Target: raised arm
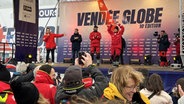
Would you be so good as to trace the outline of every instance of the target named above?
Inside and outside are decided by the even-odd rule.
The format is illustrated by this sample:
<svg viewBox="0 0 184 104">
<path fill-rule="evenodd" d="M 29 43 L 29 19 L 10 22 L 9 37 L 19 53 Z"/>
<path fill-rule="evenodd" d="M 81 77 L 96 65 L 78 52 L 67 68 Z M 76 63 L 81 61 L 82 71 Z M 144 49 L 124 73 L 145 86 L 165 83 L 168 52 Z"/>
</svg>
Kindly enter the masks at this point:
<svg viewBox="0 0 184 104">
<path fill-rule="evenodd" d="M 122 36 L 124 32 L 124 26 L 119 24 L 119 26 L 121 30 L 119 32 Z"/>
<path fill-rule="evenodd" d="M 55 38 L 63 37 L 65 35 L 63 34 L 55 34 L 51 33 L 53 34 Z"/>
</svg>

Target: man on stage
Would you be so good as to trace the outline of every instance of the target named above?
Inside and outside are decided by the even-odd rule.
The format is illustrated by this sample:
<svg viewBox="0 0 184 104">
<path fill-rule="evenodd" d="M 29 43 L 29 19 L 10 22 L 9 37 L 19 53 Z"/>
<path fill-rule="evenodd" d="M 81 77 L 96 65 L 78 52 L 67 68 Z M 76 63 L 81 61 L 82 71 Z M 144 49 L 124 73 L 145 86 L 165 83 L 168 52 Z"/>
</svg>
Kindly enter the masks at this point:
<svg viewBox="0 0 184 104">
<path fill-rule="evenodd" d="M 48 26 L 46 29 L 46 32 L 43 38 L 43 40 L 46 44 L 47 55 L 46 56 L 46 63 L 48 63 L 49 57 L 50 52 L 51 52 L 52 60 L 52 66 L 54 63 L 54 51 L 56 48 L 55 38 L 58 38 L 64 36 L 64 34 L 57 34 L 51 33 L 50 29 Z"/>
<path fill-rule="evenodd" d="M 167 51 L 170 45 L 170 42 L 169 42 L 167 33 L 163 30 L 162 30 L 160 35 L 158 36 L 157 41 L 159 45 L 159 50 L 160 62 L 160 66 L 168 66 L 167 58 L 166 57 Z"/>
<path fill-rule="evenodd" d="M 96 52 L 97 66 L 99 66 L 100 62 L 100 46 L 101 34 L 102 33 L 98 32 L 98 27 L 95 25 L 93 29 L 93 32 L 91 32 L 89 38 L 91 41 L 90 47 L 90 51 L 92 58 L 93 61 L 94 59 L 94 53 Z"/>
<path fill-rule="evenodd" d="M 78 53 L 80 50 L 82 39 L 82 37 L 79 33 L 77 28 L 76 28 L 74 33 L 71 37 L 70 40 L 72 43 L 72 63 L 74 66 L 75 60 L 75 59 L 78 55 Z"/>
<path fill-rule="evenodd" d="M 111 59 L 112 61 L 114 66 L 119 66 L 119 58 L 121 53 L 122 47 L 122 36 L 124 32 L 124 26 L 119 24 L 117 25 L 119 26 L 115 26 L 113 32 L 112 29 L 113 25 L 111 24 L 107 26 L 108 30 L 107 29 L 108 32 L 111 36 L 112 41 L 111 44 Z"/>
</svg>

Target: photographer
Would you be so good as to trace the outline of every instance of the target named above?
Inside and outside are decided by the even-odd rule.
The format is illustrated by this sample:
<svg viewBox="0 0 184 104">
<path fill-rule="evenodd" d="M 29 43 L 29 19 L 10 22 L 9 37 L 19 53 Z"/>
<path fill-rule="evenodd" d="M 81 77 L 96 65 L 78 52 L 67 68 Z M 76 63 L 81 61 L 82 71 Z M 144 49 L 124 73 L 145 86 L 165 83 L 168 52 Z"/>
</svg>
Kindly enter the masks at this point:
<svg viewBox="0 0 184 104">
<path fill-rule="evenodd" d="M 160 66 L 168 66 L 167 58 L 166 57 L 167 51 L 170 45 L 170 42 L 169 42 L 167 33 L 163 30 L 162 30 L 160 34 L 161 35 L 158 35 L 157 41 L 159 45 L 159 50 L 160 62 Z"/>
<path fill-rule="evenodd" d="M 108 82 L 107 79 L 100 70 L 96 68 L 97 67 L 92 64 L 92 59 L 90 54 L 88 53 L 84 53 L 86 54 L 81 57 L 83 57 L 82 62 L 84 64 L 79 64 L 79 61 L 77 57 L 75 61 L 75 66 L 71 66 L 66 69 L 65 72 L 62 84 L 59 85 L 57 89 L 57 92 L 55 98 L 55 104 L 60 104 L 60 103 L 64 104 L 64 102 L 67 103 L 69 103 L 72 95 L 76 95 L 80 97 L 84 98 L 90 101 L 96 101 L 93 99 L 100 98 L 103 94 L 103 90 L 108 86 Z M 92 86 L 88 88 L 85 88 L 84 84 L 82 81 L 82 68 L 85 68 L 85 71 L 88 71 L 93 79 L 94 79 L 94 82 Z"/>
</svg>

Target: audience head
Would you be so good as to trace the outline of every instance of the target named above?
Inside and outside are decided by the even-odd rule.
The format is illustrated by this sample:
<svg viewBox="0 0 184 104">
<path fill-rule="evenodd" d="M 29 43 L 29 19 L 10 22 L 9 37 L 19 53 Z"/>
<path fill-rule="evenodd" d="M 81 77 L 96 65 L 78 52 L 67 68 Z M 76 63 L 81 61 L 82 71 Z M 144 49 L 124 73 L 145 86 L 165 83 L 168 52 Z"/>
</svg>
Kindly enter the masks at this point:
<svg viewBox="0 0 184 104">
<path fill-rule="evenodd" d="M 118 67 L 112 74 L 110 81 L 112 83 L 116 86 L 118 90 L 122 95 L 125 98 L 129 101 L 132 101 L 133 94 L 136 93 L 137 89 L 139 85 L 143 80 L 144 78 L 142 74 L 131 67 L 129 66 L 125 66 L 121 67 Z"/>
<path fill-rule="evenodd" d="M 11 77 L 10 74 L 10 72 L 5 68 L 7 67 L 1 64 L 0 65 L 0 81 L 9 82 Z"/>
<path fill-rule="evenodd" d="M 180 78 L 176 81 L 177 91 L 177 95 L 179 95 L 178 90 L 178 85 L 180 85 L 182 90 L 184 91 L 184 78 Z"/>
<path fill-rule="evenodd" d="M 146 88 L 145 87 L 145 85 L 149 77 L 149 71 L 147 69 L 141 68 L 136 71 L 138 71 L 142 73 L 144 77 L 144 79 L 143 83 L 140 84 L 140 89 Z"/>
<path fill-rule="evenodd" d="M 160 75 L 159 75 L 155 73 L 151 75 L 149 76 L 151 77 L 149 77 L 145 87 L 147 90 L 155 93 L 158 95 L 160 95 L 161 91 L 164 89 L 162 80 Z"/>
<path fill-rule="evenodd" d="M 69 90 L 69 92 L 66 93 L 72 92 L 71 91 L 72 90 L 76 90 L 82 88 L 84 85 L 82 81 L 82 69 L 78 66 L 72 66 L 68 67 L 65 71 L 65 72 L 63 80 L 64 86 L 64 90 Z"/>
<path fill-rule="evenodd" d="M 56 76 L 55 75 L 55 71 L 53 67 L 47 64 L 45 65 L 43 65 L 38 69 L 44 71 L 45 72 L 50 76 L 52 80 L 54 80 Z"/>
<path fill-rule="evenodd" d="M 26 73 L 30 73 L 29 72 L 34 70 L 36 66 L 35 64 L 31 63 L 27 66 Z"/>
<path fill-rule="evenodd" d="M 27 69 L 28 64 L 27 64 L 24 62 L 18 62 L 17 66 L 16 67 L 16 71 L 21 73 L 25 73 Z"/>
<path fill-rule="evenodd" d="M 12 90 L 14 94 L 15 99 L 17 103 L 18 104 L 37 104 L 39 97 L 39 93 L 37 89 L 34 85 L 35 84 L 33 84 L 29 82 L 24 82 L 12 81 L 10 85 Z"/>
<path fill-rule="evenodd" d="M 118 90 L 122 95 L 124 97 L 129 101 L 132 101 L 133 94 L 136 93 L 137 89 L 137 88 L 141 82 L 142 82 L 144 78 L 142 74 L 142 73 L 139 72 L 134 69 L 130 66 L 124 66 L 122 67 L 118 67 L 117 70 L 116 68 L 112 74 L 110 81 L 112 83 L 116 86 Z"/>
</svg>

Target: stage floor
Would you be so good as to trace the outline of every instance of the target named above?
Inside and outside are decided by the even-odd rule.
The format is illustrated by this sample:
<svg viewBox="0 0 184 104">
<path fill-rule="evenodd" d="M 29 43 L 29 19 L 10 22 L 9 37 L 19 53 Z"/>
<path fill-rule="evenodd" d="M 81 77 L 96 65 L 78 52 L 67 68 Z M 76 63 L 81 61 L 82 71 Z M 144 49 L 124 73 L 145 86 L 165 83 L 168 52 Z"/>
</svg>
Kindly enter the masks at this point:
<svg viewBox="0 0 184 104">
<path fill-rule="evenodd" d="M 136 69 L 143 68 L 154 71 L 172 71 L 183 72 L 183 69 L 181 69 L 171 68 L 170 66 L 166 67 L 160 67 L 160 66 L 155 64 L 153 65 L 146 65 L 140 64 L 142 65 L 137 65 L 131 64 L 133 65 L 129 65 Z M 53 67 L 63 67 L 67 68 L 67 67 L 71 66 L 71 63 L 54 63 Z M 100 64 L 100 66 L 96 66 L 100 69 L 108 69 L 113 66 L 110 64 Z M 41 64 L 36 64 L 39 65 L 43 65 L 43 63 L 39 63 Z M 121 65 L 119 66 L 123 66 L 125 65 Z M 49 65 L 51 65 L 50 63 Z"/>
</svg>

